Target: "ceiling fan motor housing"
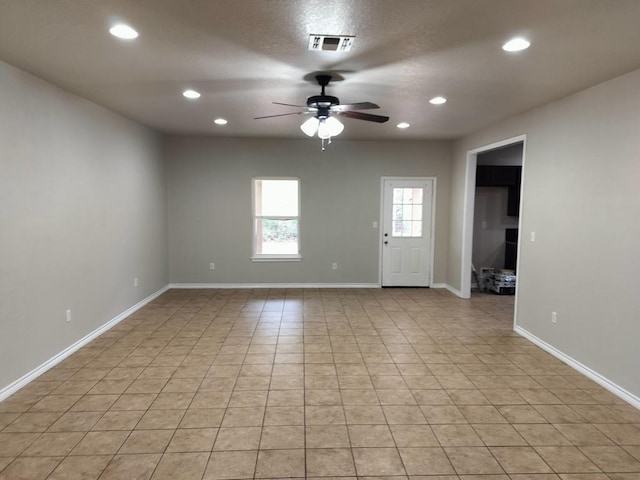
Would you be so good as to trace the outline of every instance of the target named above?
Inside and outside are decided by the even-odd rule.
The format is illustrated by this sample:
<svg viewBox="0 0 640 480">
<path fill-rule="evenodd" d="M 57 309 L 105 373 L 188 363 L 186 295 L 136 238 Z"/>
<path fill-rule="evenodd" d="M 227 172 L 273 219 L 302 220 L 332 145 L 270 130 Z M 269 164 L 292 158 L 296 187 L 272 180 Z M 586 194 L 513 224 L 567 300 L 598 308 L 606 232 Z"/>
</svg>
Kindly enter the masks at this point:
<svg viewBox="0 0 640 480">
<path fill-rule="evenodd" d="M 317 116 L 321 118 L 330 116 L 329 115 L 330 108 L 334 106 L 339 105 L 339 100 L 337 97 L 325 95 L 315 95 L 317 96 L 312 96 L 307 99 L 307 106 L 310 108 L 317 109 L 318 113 Z"/>
<path fill-rule="evenodd" d="M 307 107 L 317 109 L 318 112 L 316 116 L 321 119 L 329 117 L 331 107 L 339 105 L 340 103 L 338 98 L 333 96 L 325 95 L 325 88 L 329 83 L 332 77 L 326 74 L 316 75 L 316 79 L 321 88 L 321 95 L 312 96 L 307 99 Z"/>
</svg>

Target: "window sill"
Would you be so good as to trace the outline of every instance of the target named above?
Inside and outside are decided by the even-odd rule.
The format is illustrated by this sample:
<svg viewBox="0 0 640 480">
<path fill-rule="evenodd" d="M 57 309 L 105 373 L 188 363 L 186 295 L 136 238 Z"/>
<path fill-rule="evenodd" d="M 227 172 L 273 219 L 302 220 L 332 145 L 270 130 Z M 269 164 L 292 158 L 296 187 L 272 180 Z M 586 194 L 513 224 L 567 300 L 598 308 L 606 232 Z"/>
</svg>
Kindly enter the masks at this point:
<svg viewBox="0 0 640 480">
<path fill-rule="evenodd" d="M 252 262 L 298 262 L 302 260 L 302 257 L 299 255 L 289 255 L 285 256 L 279 255 L 260 255 L 258 256 L 252 256 L 251 259 Z"/>
</svg>

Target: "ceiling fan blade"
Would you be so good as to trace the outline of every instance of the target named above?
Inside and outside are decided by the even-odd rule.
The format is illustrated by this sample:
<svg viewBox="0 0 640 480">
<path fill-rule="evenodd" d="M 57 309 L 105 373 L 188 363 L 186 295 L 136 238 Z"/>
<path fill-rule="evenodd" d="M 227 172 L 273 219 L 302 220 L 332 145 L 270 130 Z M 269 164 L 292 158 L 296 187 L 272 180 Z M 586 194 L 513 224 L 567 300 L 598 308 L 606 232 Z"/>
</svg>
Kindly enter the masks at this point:
<svg viewBox="0 0 640 480">
<path fill-rule="evenodd" d="M 346 111 L 342 112 L 335 112 L 338 114 L 350 118 L 381 123 L 383 123 L 389 120 L 389 117 L 385 116 L 377 115 L 370 114 L 353 111 Z"/>
<path fill-rule="evenodd" d="M 278 102 L 272 102 L 272 104 L 286 106 L 302 108 L 307 108 L 307 106 L 305 105 L 297 105 L 284 103 Z"/>
<path fill-rule="evenodd" d="M 293 115 L 298 115 L 308 113 L 306 112 L 289 112 L 291 113 L 278 114 L 274 115 L 262 116 L 258 117 L 254 117 L 254 119 L 261 119 L 279 117 Z"/>
<path fill-rule="evenodd" d="M 345 104 L 337 105 L 331 108 L 333 111 L 340 112 L 345 111 L 360 110 L 375 109 L 380 108 L 378 105 L 370 102 L 359 102 L 361 103 Z"/>
</svg>

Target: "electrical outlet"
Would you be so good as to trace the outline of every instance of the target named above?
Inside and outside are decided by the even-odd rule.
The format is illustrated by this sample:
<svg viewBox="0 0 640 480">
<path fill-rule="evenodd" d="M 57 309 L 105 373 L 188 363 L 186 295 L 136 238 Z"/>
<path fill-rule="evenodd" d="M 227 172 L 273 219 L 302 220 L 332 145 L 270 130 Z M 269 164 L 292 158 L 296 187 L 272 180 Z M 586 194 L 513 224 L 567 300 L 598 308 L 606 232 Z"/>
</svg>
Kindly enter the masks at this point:
<svg viewBox="0 0 640 480">
<path fill-rule="evenodd" d="M 66 312 L 66 322 L 71 322 L 72 318 L 72 313 L 70 309 L 69 308 Z"/>
<path fill-rule="evenodd" d="M 377 221 L 373 221 L 372 225 L 374 229 L 377 229 L 378 227 L 378 223 Z"/>
<path fill-rule="evenodd" d="M 482 224 L 482 229 L 487 229 L 488 227 L 488 223 L 487 221 L 483 221 Z"/>
<path fill-rule="evenodd" d="M 209 267 L 211 271 L 212 270 L 215 270 L 215 263 L 210 263 Z"/>
<path fill-rule="evenodd" d="M 557 312 L 552 312 L 551 317 L 551 319 L 552 323 L 556 324 L 557 322 Z"/>
<path fill-rule="evenodd" d="M 338 266 L 338 264 L 336 263 L 332 263 L 332 268 L 333 270 L 337 270 Z"/>
<path fill-rule="evenodd" d="M 137 277 L 135 277 L 133 283 L 134 287 L 138 287 L 139 285 L 139 281 Z"/>
<path fill-rule="evenodd" d="M 537 232 L 534 231 L 530 232 L 530 240 L 531 242 L 535 242 L 536 240 L 536 233 Z"/>
</svg>

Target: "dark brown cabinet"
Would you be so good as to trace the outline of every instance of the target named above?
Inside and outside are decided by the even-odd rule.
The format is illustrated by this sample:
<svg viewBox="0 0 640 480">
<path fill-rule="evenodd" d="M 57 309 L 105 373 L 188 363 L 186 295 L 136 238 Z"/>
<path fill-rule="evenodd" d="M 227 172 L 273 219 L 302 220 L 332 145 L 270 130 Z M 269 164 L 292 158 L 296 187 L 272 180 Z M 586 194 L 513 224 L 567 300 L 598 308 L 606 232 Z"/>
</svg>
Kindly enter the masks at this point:
<svg viewBox="0 0 640 480">
<path fill-rule="evenodd" d="M 520 198 L 520 184 L 508 187 L 507 206 L 507 216 L 519 216 Z"/>
<path fill-rule="evenodd" d="M 522 166 L 499 166 L 481 165 L 477 167 L 476 176 L 476 186 L 511 186 L 520 185 L 521 171 Z"/>
<path fill-rule="evenodd" d="M 480 165 L 476 171 L 476 186 L 483 186 L 508 187 L 507 216 L 519 216 L 520 194 L 521 172 L 522 166 L 502 166 Z"/>
</svg>

